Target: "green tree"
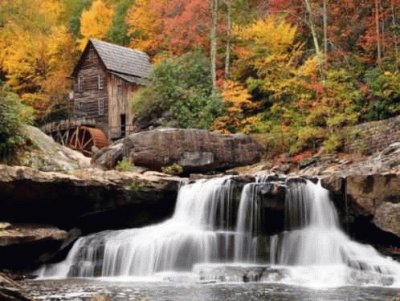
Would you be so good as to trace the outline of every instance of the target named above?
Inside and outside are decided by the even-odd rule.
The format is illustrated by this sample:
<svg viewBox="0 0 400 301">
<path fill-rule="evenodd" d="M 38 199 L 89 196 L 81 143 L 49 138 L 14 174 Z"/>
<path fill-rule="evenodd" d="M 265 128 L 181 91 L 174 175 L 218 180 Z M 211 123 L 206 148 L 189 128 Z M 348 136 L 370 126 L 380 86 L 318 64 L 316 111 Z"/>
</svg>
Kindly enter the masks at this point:
<svg viewBox="0 0 400 301">
<path fill-rule="evenodd" d="M 111 26 L 108 32 L 108 37 L 107 37 L 110 42 L 122 45 L 126 45 L 129 44 L 130 40 L 128 33 L 128 27 L 125 21 L 126 15 L 128 10 L 133 4 L 134 0 L 121 0 L 116 8 L 114 17 L 113 18 Z"/>
<path fill-rule="evenodd" d="M 65 13 L 67 20 L 68 28 L 75 38 L 79 38 L 80 34 L 80 25 L 81 27 L 80 21 L 82 12 L 86 9 L 87 10 L 91 5 L 93 0 L 64 0 L 61 2 L 63 2 L 65 9 Z"/>
<path fill-rule="evenodd" d="M 218 94 L 213 95 L 213 90 L 209 60 L 202 52 L 197 51 L 186 54 L 181 57 L 164 60 L 154 66 L 149 78 L 149 85 L 139 90 L 133 101 L 133 107 L 138 124 L 148 124 L 155 121 L 158 125 L 167 126 L 173 126 L 187 128 L 209 128 L 216 118 L 222 114 L 223 106 Z"/>
<path fill-rule="evenodd" d="M 375 68 L 367 71 L 365 75 L 365 80 L 367 87 L 366 93 L 367 107 L 364 118 L 368 121 L 371 120 L 376 120 L 388 118 L 400 113 L 400 76 L 399 72 L 392 72 L 388 71 L 384 72 L 379 68 Z"/>
<path fill-rule="evenodd" d="M 0 159 L 4 159 L 15 152 L 17 150 L 25 145 L 26 140 L 21 131 L 22 125 L 32 123 L 33 119 L 33 113 L 31 108 L 22 104 L 18 96 L 10 91 L 6 86 L 0 84 Z"/>
</svg>

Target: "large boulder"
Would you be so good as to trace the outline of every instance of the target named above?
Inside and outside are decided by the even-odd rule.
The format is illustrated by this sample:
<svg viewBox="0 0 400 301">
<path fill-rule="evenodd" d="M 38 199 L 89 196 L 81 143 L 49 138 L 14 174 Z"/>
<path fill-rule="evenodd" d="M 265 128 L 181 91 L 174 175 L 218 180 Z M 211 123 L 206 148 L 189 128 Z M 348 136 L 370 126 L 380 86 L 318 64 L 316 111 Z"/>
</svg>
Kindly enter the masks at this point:
<svg viewBox="0 0 400 301">
<path fill-rule="evenodd" d="M 113 168 L 121 158 L 121 154 L 125 157 L 129 158 L 136 166 L 142 166 L 154 170 L 160 170 L 164 167 L 171 165 L 175 163 L 180 165 L 185 173 L 198 172 L 206 172 L 218 170 L 224 170 L 235 167 L 248 165 L 258 162 L 262 157 L 264 150 L 261 145 L 248 135 L 239 134 L 231 135 L 224 135 L 203 130 L 195 129 L 160 129 L 132 134 L 116 145 L 111 146 L 107 149 L 102 151 L 94 157 L 94 163 L 102 166 L 106 168 Z"/>
<path fill-rule="evenodd" d="M 43 171 L 64 171 L 89 167 L 90 165 L 90 158 L 85 157 L 82 153 L 73 150 L 69 148 L 56 143 L 52 137 L 48 136 L 39 129 L 35 127 L 26 125 L 22 129 L 24 134 L 27 138 L 28 142 L 31 146 L 28 152 L 18 158 L 18 164 L 31 167 Z"/>
</svg>

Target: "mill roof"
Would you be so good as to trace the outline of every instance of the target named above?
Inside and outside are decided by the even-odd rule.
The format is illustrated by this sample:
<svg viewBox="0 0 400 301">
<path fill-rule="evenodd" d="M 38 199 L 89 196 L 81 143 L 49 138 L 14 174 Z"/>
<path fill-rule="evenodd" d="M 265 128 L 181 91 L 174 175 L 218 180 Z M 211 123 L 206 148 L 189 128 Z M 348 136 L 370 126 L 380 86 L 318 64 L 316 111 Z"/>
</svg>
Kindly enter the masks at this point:
<svg viewBox="0 0 400 301">
<path fill-rule="evenodd" d="M 100 58 L 104 64 L 105 68 L 109 71 L 118 73 L 130 76 L 139 77 L 141 78 L 147 76 L 151 68 L 150 60 L 148 55 L 141 51 L 98 40 L 96 39 L 90 39 L 86 48 L 88 47 L 90 43 L 91 43 L 98 54 Z M 80 64 L 78 63 L 76 67 Z"/>
</svg>

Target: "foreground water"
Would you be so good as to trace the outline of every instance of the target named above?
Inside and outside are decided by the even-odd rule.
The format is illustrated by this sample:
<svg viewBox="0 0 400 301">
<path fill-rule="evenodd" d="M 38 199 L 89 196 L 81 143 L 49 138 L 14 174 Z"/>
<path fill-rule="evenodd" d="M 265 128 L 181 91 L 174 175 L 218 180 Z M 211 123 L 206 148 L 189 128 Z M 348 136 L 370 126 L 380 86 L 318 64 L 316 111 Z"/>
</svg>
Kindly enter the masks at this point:
<svg viewBox="0 0 400 301">
<path fill-rule="evenodd" d="M 29 281 L 24 283 L 31 294 L 38 300 L 65 301 L 80 301 L 107 300 L 98 296 L 109 296 L 109 300 L 118 301 L 256 301 L 260 300 L 281 301 L 370 301 L 400 301 L 400 289 L 376 287 L 356 287 L 352 286 L 326 289 L 314 289 L 278 284 L 254 283 L 207 283 L 173 282 L 126 282 L 104 281 L 84 279 L 68 279 L 63 280 Z M 99 297 L 94 300 L 94 296 Z"/>
</svg>

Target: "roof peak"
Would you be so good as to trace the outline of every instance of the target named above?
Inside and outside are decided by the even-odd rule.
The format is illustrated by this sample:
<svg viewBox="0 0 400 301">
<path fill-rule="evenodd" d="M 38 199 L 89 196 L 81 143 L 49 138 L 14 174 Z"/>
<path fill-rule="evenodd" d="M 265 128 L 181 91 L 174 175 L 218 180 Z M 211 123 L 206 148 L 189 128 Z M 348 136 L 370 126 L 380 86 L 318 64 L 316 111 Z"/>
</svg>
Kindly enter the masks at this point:
<svg viewBox="0 0 400 301">
<path fill-rule="evenodd" d="M 117 47 L 122 48 L 124 49 L 133 51 L 144 54 L 144 55 L 148 56 L 145 52 L 140 50 L 131 48 L 126 46 L 124 46 L 117 44 L 101 40 L 94 38 L 89 38 L 89 41 L 97 43 L 100 43 L 109 45 L 113 47 Z"/>
<path fill-rule="evenodd" d="M 97 39 L 91 38 L 87 45 L 92 44 L 97 53 L 104 64 L 107 70 L 116 72 L 141 78 L 147 76 L 151 68 L 150 59 L 148 55 L 144 52 L 134 49 L 103 41 Z"/>
</svg>

